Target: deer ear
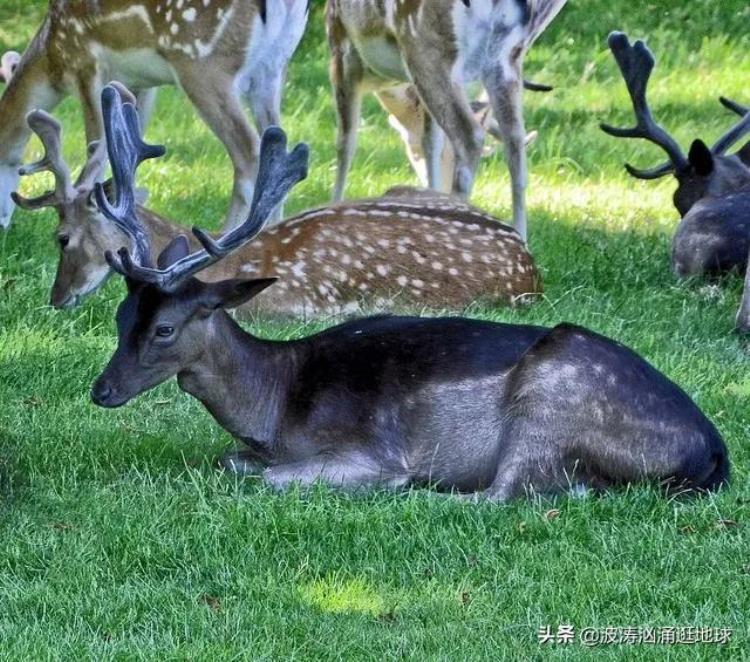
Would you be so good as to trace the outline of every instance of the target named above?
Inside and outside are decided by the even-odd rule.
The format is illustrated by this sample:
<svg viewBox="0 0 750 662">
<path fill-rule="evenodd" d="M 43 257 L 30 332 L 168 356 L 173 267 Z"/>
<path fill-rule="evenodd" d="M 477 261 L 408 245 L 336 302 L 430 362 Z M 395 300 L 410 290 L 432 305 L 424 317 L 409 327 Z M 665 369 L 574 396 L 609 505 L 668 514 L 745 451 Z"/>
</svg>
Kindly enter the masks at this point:
<svg viewBox="0 0 750 662">
<path fill-rule="evenodd" d="M 709 176 L 714 170 L 714 157 L 709 147 L 701 140 L 695 140 L 692 144 L 690 149 L 688 158 L 690 163 L 693 167 L 698 175 L 703 176 Z"/>
<path fill-rule="evenodd" d="M 235 279 L 206 284 L 200 307 L 207 311 L 212 311 L 220 308 L 229 309 L 236 308 L 249 301 L 275 282 L 276 278 L 247 280 Z"/>
<path fill-rule="evenodd" d="M 187 256 L 190 251 L 189 243 L 185 235 L 180 234 L 172 240 L 162 251 L 158 257 L 157 263 L 158 269 L 166 269 L 179 260 Z"/>
</svg>

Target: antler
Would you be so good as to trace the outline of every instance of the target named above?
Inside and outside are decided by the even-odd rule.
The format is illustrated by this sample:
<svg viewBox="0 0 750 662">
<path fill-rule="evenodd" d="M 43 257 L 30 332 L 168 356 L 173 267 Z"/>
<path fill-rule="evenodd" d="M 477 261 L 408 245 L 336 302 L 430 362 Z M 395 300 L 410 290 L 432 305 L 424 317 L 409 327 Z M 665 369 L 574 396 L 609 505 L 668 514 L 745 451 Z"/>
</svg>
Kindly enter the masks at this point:
<svg viewBox="0 0 750 662">
<path fill-rule="evenodd" d="M 10 81 L 21 59 L 21 55 L 17 52 L 13 51 L 7 51 L 0 59 L 0 81 L 7 85 Z"/>
<path fill-rule="evenodd" d="M 647 86 L 655 64 L 655 59 L 652 53 L 642 41 L 637 41 L 631 46 L 627 36 L 620 32 L 614 32 L 609 35 L 608 43 L 621 71 L 631 98 L 637 122 L 636 128 L 628 129 L 617 128 L 607 124 L 600 124 L 601 129 L 612 136 L 626 138 L 643 138 L 661 147 L 670 156 L 670 163 L 646 170 L 637 169 L 626 163 L 626 168 L 632 176 L 643 179 L 655 179 L 675 170 L 679 170 L 687 166 L 688 162 L 678 143 L 654 120 L 646 99 Z"/>
<path fill-rule="evenodd" d="M 295 184 L 307 177 L 308 149 L 304 144 L 297 145 L 291 153 L 286 152 L 287 138 L 279 127 L 271 127 L 264 132 L 261 143 L 259 167 L 254 197 L 247 220 L 240 226 L 216 240 L 199 228 L 193 228 L 193 233 L 204 248 L 177 261 L 165 269 L 156 269 L 151 266 L 148 242 L 135 214 L 133 184 L 133 174 L 146 146 L 140 141 L 137 116 L 133 105 L 122 103 L 113 90 L 109 93 L 104 117 L 110 155 L 117 191 L 117 202 L 114 209 L 108 202 L 101 186 L 97 185 L 97 201 L 104 214 L 136 242 L 136 255 L 132 257 L 127 248 L 121 248 L 116 255 L 109 251 L 104 255 L 111 267 L 131 280 L 152 284 L 166 292 L 173 292 L 200 271 L 217 262 L 251 240 L 261 232 L 269 216 Z"/>
<path fill-rule="evenodd" d="M 95 187 L 96 202 L 101 212 L 109 219 L 127 236 L 133 240 L 135 247 L 135 257 L 138 263 L 147 266 L 151 266 L 151 251 L 148 237 L 137 217 L 134 180 L 136 170 L 143 161 L 161 156 L 165 153 L 165 147 L 145 144 L 141 138 L 140 125 L 136 109 L 132 103 L 124 103 L 116 87 L 109 85 L 102 90 L 102 108 L 108 154 L 116 187 L 115 206 L 108 201 L 102 183 L 97 183 Z"/>
<path fill-rule="evenodd" d="M 62 132 L 61 125 L 51 115 L 41 110 L 34 110 L 27 117 L 27 123 L 32 130 L 40 139 L 46 152 L 43 158 L 35 163 L 20 168 L 18 173 L 22 176 L 27 176 L 44 171 L 50 171 L 55 177 L 55 189 L 35 198 L 26 198 L 15 192 L 12 195 L 15 203 L 26 209 L 35 209 L 58 204 L 74 199 L 76 192 L 72 183 L 70 170 L 62 155 L 61 140 Z"/>
<path fill-rule="evenodd" d="M 750 107 L 745 106 L 721 96 L 720 101 L 724 106 L 738 115 L 742 116 L 742 120 L 733 127 L 726 133 L 719 138 L 712 148 L 712 152 L 716 155 L 723 155 L 730 147 L 747 134 L 750 130 Z"/>
</svg>

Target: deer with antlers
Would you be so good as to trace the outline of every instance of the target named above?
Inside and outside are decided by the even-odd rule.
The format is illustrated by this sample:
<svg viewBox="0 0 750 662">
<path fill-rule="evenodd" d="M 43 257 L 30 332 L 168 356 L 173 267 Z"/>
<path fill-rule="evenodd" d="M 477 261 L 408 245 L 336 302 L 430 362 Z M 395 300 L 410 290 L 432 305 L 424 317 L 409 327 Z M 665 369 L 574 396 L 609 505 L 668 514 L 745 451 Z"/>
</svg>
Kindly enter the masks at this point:
<svg viewBox="0 0 750 662">
<path fill-rule="evenodd" d="M 412 83 L 424 108 L 423 149 L 429 186 L 438 189 L 443 178 L 441 168 L 444 138 L 450 143 L 455 161 L 451 175 L 452 191 L 461 196 L 470 195 L 483 146 L 484 133 L 468 102 L 464 86 L 479 80 L 488 93 L 511 172 L 514 228 L 526 239 L 526 217 L 525 194 L 527 179 L 525 146 L 526 136 L 522 112 L 523 60 L 526 52 L 563 7 L 567 0 L 415 0 L 407 2 L 364 0 L 328 0 L 328 33 L 332 52 L 331 75 L 338 114 L 337 171 L 334 199 L 342 199 L 355 148 L 362 94 L 365 89 L 382 90 L 406 82 Z"/>
<path fill-rule="evenodd" d="M 307 150 L 302 144 L 287 154 L 285 134 L 278 128 L 267 129 L 262 138 L 258 177 L 250 215 L 238 228 L 215 239 L 197 228 L 192 231 L 201 248 L 191 252 L 185 237 L 175 238 L 153 263 L 147 234 L 138 217 L 132 185 L 137 164 L 161 151 L 140 141 L 136 109 L 107 88 L 103 102 L 107 141 L 115 185 L 115 202 L 110 204 L 100 183 L 95 194 L 105 216 L 130 238 L 133 246 L 106 255 L 111 266 L 126 279 L 128 292 L 117 313 L 118 347 L 92 388 L 91 397 L 99 407 L 117 407 L 176 375 L 180 387 L 201 401 L 223 427 L 245 445 L 222 459 L 225 468 L 243 475 L 260 473 L 274 488 L 324 481 L 339 487 L 429 485 L 501 501 L 523 495 L 525 491 L 556 492 L 578 485 L 600 489 L 637 481 L 666 482 L 672 489 L 715 490 L 729 478 L 727 451 L 717 430 L 683 391 L 627 348 L 601 336 L 566 324 L 551 329 L 456 318 L 380 317 L 359 319 L 295 341 L 269 342 L 246 333 L 223 309 L 238 306 L 273 284 L 273 279 L 235 279 L 206 283 L 195 277 L 258 236 L 272 210 L 294 184 L 306 176 Z"/>
<path fill-rule="evenodd" d="M 18 64 L 0 102 L 0 226 L 8 227 L 14 208 L 9 194 L 17 188 L 19 167 L 29 135 L 25 116 L 34 109 L 52 110 L 66 94 L 73 93 L 80 97 L 88 143 L 101 137 L 100 92 L 108 80 L 118 80 L 138 93 L 142 108 L 148 110 L 153 102 L 152 88 L 166 84 L 178 84 L 206 123 L 225 146 L 234 166 L 234 187 L 225 227 L 231 227 L 244 217 L 251 201 L 257 164 L 258 134 L 248 121 L 241 103 L 248 103 L 260 130 L 280 123 L 280 101 L 287 64 L 301 38 L 307 20 L 308 0 L 178 0 L 52 0 L 42 25 Z"/>
<path fill-rule="evenodd" d="M 654 120 L 646 98 L 647 85 L 655 64 L 655 57 L 641 40 L 631 45 L 626 34 L 615 32 L 609 36 L 609 45 L 621 71 L 633 104 L 637 125 L 631 129 L 622 129 L 603 124 L 601 128 L 607 133 L 616 137 L 645 139 L 662 148 L 670 158 L 668 162 L 649 169 L 638 169 L 626 163 L 626 169 L 634 177 L 650 181 L 673 173 L 679 184 L 674 196 L 674 204 L 682 218 L 672 241 L 672 268 L 678 276 L 715 275 L 732 271 L 745 272 L 750 248 L 750 142 L 734 154 L 728 154 L 729 150 L 750 132 L 750 110 L 724 98 L 722 104 L 741 115 L 741 119 L 709 148 L 703 140 L 694 140 L 686 157 L 678 142 Z M 738 314 L 738 329 L 750 330 L 750 300 L 746 312 Z"/>
<path fill-rule="evenodd" d="M 215 281 L 238 277 L 285 277 L 273 292 L 257 296 L 241 311 L 306 316 L 320 316 L 408 306 L 461 310 L 479 299 L 493 304 L 512 303 L 541 291 L 540 277 L 531 256 L 516 231 L 477 209 L 453 198 L 401 187 L 378 199 L 349 202 L 304 212 L 261 234 L 257 239 L 200 275 Z M 60 152 L 61 126 L 44 111 L 34 111 L 27 120 L 47 151 L 42 161 L 22 169 L 22 174 L 33 174 L 44 169 L 54 172 L 55 190 L 30 200 L 14 193 L 16 204 L 30 210 L 52 207 L 59 213 L 56 234 L 60 258 L 50 300 L 54 307 L 76 306 L 107 279 L 112 272 L 103 255 L 120 247 L 123 236 L 100 212 L 94 199 L 94 187 L 104 174 L 107 153 L 103 142 L 89 148 L 89 157 L 76 182 Z M 156 256 L 185 228 L 139 204 L 136 209 Z M 120 84 L 112 86 L 126 102 L 135 105 L 135 98 Z"/>
</svg>

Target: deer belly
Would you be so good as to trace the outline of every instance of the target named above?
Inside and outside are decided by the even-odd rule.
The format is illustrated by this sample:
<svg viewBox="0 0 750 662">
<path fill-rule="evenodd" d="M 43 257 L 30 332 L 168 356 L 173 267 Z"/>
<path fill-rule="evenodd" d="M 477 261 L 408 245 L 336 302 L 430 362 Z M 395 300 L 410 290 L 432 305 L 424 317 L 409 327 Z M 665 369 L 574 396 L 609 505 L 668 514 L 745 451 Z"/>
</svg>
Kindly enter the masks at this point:
<svg viewBox="0 0 750 662">
<path fill-rule="evenodd" d="M 98 44 L 92 44 L 91 50 L 99 63 L 104 80 L 117 80 L 132 89 L 137 90 L 168 84 L 174 84 L 176 80 L 175 72 L 166 60 L 159 55 L 155 50 L 147 48 L 118 51 L 112 50 Z"/>
<path fill-rule="evenodd" d="M 358 39 L 356 45 L 357 51 L 368 69 L 371 73 L 386 80 L 403 81 L 409 80 L 405 66 L 395 41 L 387 37 L 373 37 Z"/>
</svg>

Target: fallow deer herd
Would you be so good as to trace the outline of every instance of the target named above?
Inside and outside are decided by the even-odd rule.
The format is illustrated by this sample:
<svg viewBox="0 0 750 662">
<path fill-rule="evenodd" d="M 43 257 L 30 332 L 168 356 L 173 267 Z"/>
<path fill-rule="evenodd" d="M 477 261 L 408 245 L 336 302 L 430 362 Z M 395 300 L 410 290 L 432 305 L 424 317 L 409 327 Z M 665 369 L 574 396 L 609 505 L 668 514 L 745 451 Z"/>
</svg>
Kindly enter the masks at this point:
<svg viewBox="0 0 750 662">
<path fill-rule="evenodd" d="M 308 173 L 308 148 L 302 143 L 289 152 L 280 112 L 286 73 L 311 13 L 308 0 L 51 0 L 45 19 L 23 55 L 10 51 L 0 61 L 0 79 L 7 84 L 0 100 L 0 225 L 8 228 L 16 205 L 29 212 L 52 207 L 57 215 L 58 268 L 49 301 L 56 309 L 78 306 L 114 274 L 124 277 L 127 293 L 116 314 L 118 346 L 91 390 L 91 400 L 104 408 L 118 407 L 174 376 L 240 444 L 219 461 L 224 471 L 261 476 L 274 488 L 323 482 L 340 487 L 428 486 L 473 498 L 505 501 L 525 494 L 606 489 L 637 482 L 657 483 L 670 492 L 718 490 L 729 479 L 729 455 L 719 432 L 684 391 L 623 344 L 571 324 L 542 327 L 441 316 L 389 316 L 394 311 L 461 311 L 478 301 L 490 306 L 532 301 L 542 293 L 541 275 L 527 246 L 527 135 L 523 120 L 522 91 L 551 89 L 523 80 L 524 56 L 567 3 L 562 0 L 328 0 L 326 16 L 337 133 L 337 168 L 331 204 L 284 219 L 283 200 Z M 750 143 L 731 156 L 728 151 L 750 132 L 750 110 L 733 101 L 721 101 L 742 118 L 711 148 L 697 139 L 687 154 L 652 115 L 645 93 L 656 60 L 644 43 L 613 32 L 608 41 L 632 100 L 637 125 L 632 130 L 601 126 L 614 137 L 647 139 L 667 152 L 669 162 L 646 171 L 627 166 L 632 176 L 650 180 L 673 173 L 679 182 L 674 201 L 682 219 L 673 240 L 672 267 L 679 277 L 747 271 L 737 327 L 750 332 Z M 225 148 L 234 169 L 234 183 L 221 234 L 215 236 L 149 210 L 135 180 L 139 164 L 165 152 L 144 140 L 158 85 L 177 84 Z M 426 189 L 398 186 L 371 200 L 343 199 L 355 150 L 363 93 L 374 92 L 404 140 L 409 159 Z M 512 225 L 507 225 L 468 202 L 488 134 L 505 148 L 511 181 Z M 351 318 L 316 334 L 281 343 L 249 335 L 236 320 L 244 317 Z M 62 126 L 49 112 L 69 93 L 79 98 L 88 146 L 77 178 L 62 153 Z M 17 192 L 19 179 L 44 171 L 52 174 L 53 190 L 32 199 Z M 45 150 L 41 161 L 22 165 L 29 136 L 36 135 Z M 479 101 L 469 93 L 471 83 L 483 88 Z"/>
</svg>

